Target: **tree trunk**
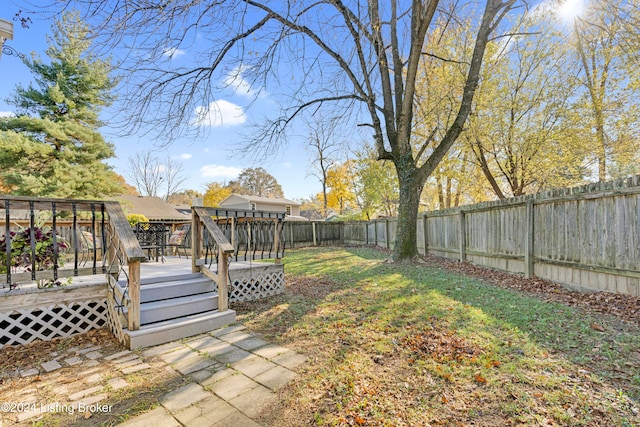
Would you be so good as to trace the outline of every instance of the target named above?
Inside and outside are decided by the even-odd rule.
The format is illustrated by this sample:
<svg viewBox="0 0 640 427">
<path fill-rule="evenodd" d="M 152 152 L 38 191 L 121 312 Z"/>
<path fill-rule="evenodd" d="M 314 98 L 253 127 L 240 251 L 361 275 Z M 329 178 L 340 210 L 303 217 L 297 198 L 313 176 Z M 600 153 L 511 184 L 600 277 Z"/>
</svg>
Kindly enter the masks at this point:
<svg viewBox="0 0 640 427">
<path fill-rule="evenodd" d="M 424 184 L 417 176 L 415 169 L 408 171 L 402 171 L 396 164 L 399 180 L 399 205 L 396 238 L 391 259 L 395 261 L 412 260 L 419 255 L 417 248 L 417 221 L 420 198 Z"/>
</svg>

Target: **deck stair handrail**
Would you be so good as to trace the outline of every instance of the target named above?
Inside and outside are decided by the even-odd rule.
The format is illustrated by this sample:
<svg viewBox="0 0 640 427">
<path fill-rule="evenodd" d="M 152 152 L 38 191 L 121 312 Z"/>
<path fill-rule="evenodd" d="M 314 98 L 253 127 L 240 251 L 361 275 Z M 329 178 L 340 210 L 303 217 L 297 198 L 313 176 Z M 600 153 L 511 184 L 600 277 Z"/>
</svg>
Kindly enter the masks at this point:
<svg viewBox="0 0 640 427">
<path fill-rule="evenodd" d="M 212 218 L 207 208 L 201 207 L 192 207 L 192 225 L 191 229 L 192 237 L 192 272 L 196 273 L 200 272 L 214 281 L 218 287 L 218 310 L 221 312 L 227 311 L 228 305 L 229 258 L 234 252 L 234 248 L 221 230 Z M 216 252 L 218 262 L 216 273 L 205 265 L 205 260 L 202 256 L 205 229 L 212 240 L 211 244 Z"/>
<path fill-rule="evenodd" d="M 117 266 L 106 273 L 110 295 L 120 313 L 124 314 L 125 306 L 127 310 L 128 330 L 133 331 L 140 329 L 140 263 L 146 259 L 145 255 L 119 203 L 115 202 L 105 202 L 104 206 L 109 218 L 106 261 L 109 266 Z M 120 276 L 124 276 L 124 290 L 119 287 Z"/>
<path fill-rule="evenodd" d="M 206 207 L 207 215 L 212 217 L 234 248 L 233 261 L 248 261 L 256 259 L 275 259 L 277 264 L 284 255 L 286 239 L 284 237 L 284 229 L 283 225 L 286 214 L 282 212 L 275 212 L 252 210 L 238 210 L 222 208 L 214 208 Z M 205 260 L 209 254 L 205 253 Z M 205 235 L 205 244 L 208 242 Z"/>
</svg>

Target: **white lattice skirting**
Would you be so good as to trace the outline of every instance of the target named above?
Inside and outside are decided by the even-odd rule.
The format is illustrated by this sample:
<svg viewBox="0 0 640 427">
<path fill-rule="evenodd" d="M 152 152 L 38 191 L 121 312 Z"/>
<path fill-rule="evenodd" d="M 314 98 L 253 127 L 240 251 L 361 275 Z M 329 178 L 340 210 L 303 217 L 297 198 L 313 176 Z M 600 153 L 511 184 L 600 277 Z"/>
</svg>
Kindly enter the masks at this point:
<svg viewBox="0 0 640 427">
<path fill-rule="evenodd" d="M 50 340 L 57 337 L 68 337 L 75 334 L 89 331 L 93 329 L 100 328 L 106 323 L 106 299 L 96 301 L 89 301 L 73 302 L 69 304 L 58 304 L 19 309 L 9 312 L 0 312 L 0 348 L 6 345 L 27 344 L 36 340 Z"/>
<path fill-rule="evenodd" d="M 279 294 L 284 292 L 285 287 L 284 270 L 282 265 L 265 265 L 255 264 L 250 268 L 246 268 L 230 271 L 229 290 L 229 303 L 253 301 Z M 217 291 L 217 285 L 214 285 L 215 291 Z"/>
</svg>

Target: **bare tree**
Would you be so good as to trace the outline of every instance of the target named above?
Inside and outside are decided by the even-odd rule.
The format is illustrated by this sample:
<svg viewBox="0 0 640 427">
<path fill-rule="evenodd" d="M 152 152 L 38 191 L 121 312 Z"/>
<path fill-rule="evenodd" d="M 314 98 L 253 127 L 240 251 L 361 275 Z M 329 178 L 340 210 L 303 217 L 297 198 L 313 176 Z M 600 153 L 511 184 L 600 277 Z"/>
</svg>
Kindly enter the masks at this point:
<svg viewBox="0 0 640 427">
<path fill-rule="evenodd" d="M 339 138 L 337 131 L 338 118 L 329 119 L 321 118 L 314 118 L 307 121 L 308 133 L 308 149 L 312 156 L 312 169 L 309 173 L 316 177 L 320 182 L 322 186 L 323 208 L 323 215 L 327 216 L 328 202 L 328 190 L 327 183 L 328 173 L 332 166 L 338 161 L 339 153 L 344 144 Z"/>
<path fill-rule="evenodd" d="M 437 0 L 389 1 L 302 0 L 298 1 L 232 0 L 221 2 L 181 2 L 146 0 L 131 2 L 113 2 L 105 0 L 76 0 L 74 5 L 87 11 L 87 19 L 98 25 L 97 30 L 113 44 L 130 47 L 122 65 L 135 81 L 128 87 L 129 105 L 138 107 L 128 115 L 138 127 L 150 122 L 164 124 L 156 130 L 176 134 L 194 124 L 193 111 L 202 113 L 216 107 L 214 95 L 221 85 L 239 84 L 239 78 L 229 80 L 228 75 L 234 71 L 251 85 L 265 87 L 271 96 L 281 89 L 283 99 L 288 100 L 277 117 L 269 117 L 261 132 L 256 135 L 266 153 L 279 147 L 292 121 L 305 111 L 329 108 L 336 114 L 350 115 L 372 131 L 379 159 L 391 160 L 397 172 L 400 193 L 398 229 L 392 260 L 412 259 L 417 256 L 416 225 L 420 196 L 425 182 L 458 137 L 469 114 L 487 44 L 503 18 L 520 0 L 487 0 L 482 11 L 473 10 L 475 2 L 442 2 Z M 477 35 L 469 58 L 441 58 L 468 63 L 464 90 L 458 95 L 460 110 L 444 132 L 435 132 L 418 144 L 412 139 L 416 75 L 420 67 L 425 41 L 437 25 L 446 28 L 463 16 L 470 16 Z M 172 64 L 169 58 L 179 49 L 189 49 L 193 65 L 183 68 Z M 197 44 L 199 38 L 206 40 L 206 44 Z"/>
<path fill-rule="evenodd" d="M 180 186 L 187 180 L 183 173 L 182 166 L 177 160 L 167 157 L 164 162 L 160 162 L 157 156 L 151 151 L 147 151 L 142 153 L 138 152 L 133 157 L 129 157 L 129 167 L 127 176 L 133 183 L 141 195 L 157 197 L 161 196 L 168 201 L 170 196 L 180 190 Z"/>
</svg>

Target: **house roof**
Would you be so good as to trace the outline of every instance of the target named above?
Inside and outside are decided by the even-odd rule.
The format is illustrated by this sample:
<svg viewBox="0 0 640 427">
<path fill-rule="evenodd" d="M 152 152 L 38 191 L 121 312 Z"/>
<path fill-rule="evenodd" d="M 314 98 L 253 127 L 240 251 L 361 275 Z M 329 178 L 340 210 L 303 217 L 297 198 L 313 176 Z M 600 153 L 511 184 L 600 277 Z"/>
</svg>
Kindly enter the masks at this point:
<svg viewBox="0 0 640 427">
<path fill-rule="evenodd" d="M 274 198 L 257 196 L 237 194 L 238 193 L 233 193 L 219 203 L 224 207 L 224 203 L 231 198 L 240 198 L 246 200 L 247 202 L 267 204 L 280 205 L 287 205 L 298 206 L 301 204 L 290 199 L 282 198 Z"/>
<path fill-rule="evenodd" d="M 166 202 L 160 197 L 129 195 L 123 195 L 118 198 L 122 205 L 125 212 L 131 214 L 142 214 L 151 221 L 158 221 L 162 220 L 175 221 L 182 221 L 190 219 L 190 215 L 186 215 L 178 211 L 176 207 Z"/>
</svg>

